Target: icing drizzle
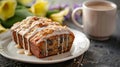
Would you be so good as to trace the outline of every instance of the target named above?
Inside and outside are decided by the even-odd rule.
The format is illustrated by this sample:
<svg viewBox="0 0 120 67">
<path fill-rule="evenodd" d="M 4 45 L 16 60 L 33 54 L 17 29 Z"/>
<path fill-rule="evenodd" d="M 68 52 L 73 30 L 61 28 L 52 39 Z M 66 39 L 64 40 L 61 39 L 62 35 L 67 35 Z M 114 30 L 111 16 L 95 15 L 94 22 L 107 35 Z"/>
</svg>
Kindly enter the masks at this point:
<svg viewBox="0 0 120 67">
<path fill-rule="evenodd" d="M 58 47 L 60 47 L 60 37 L 58 37 Z M 58 53 L 56 54 L 59 54 L 59 50 Z"/>
<path fill-rule="evenodd" d="M 62 54 L 64 50 L 63 48 L 64 46 L 64 34 L 62 38 L 63 42 L 62 40 L 62 46 L 61 44 L 62 48 Z"/>
<path fill-rule="evenodd" d="M 47 48 L 48 43 L 47 45 L 47 40 L 46 39 L 44 40 L 45 44 L 45 55 L 48 56 L 48 48 L 47 50 L 48 46 Z"/>
</svg>

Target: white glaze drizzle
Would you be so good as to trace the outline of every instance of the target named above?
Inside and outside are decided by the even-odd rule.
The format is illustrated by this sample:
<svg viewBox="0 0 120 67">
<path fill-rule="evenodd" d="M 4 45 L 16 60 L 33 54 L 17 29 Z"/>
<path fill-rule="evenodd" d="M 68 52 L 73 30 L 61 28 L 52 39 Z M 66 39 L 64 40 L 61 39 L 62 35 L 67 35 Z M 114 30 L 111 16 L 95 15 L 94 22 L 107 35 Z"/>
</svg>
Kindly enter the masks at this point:
<svg viewBox="0 0 120 67">
<path fill-rule="evenodd" d="M 60 37 L 58 37 L 58 48 L 60 45 Z"/>
<path fill-rule="evenodd" d="M 64 50 L 64 48 L 63 50 L 64 44 L 64 36 L 63 34 L 62 40 L 63 40 L 61 45 L 62 47 L 62 54 Z"/>
<path fill-rule="evenodd" d="M 24 54 L 24 49 L 21 49 L 16 52 L 19 54 Z"/>
<path fill-rule="evenodd" d="M 17 43 L 20 47 L 19 37 L 18 36 L 18 32 L 22 30 L 20 28 L 17 32 L 16 30 L 16 37 Z"/>
<path fill-rule="evenodd" d="M 29 43 L 30 38 L 36 34 L 38 32 L 33 32 L 27 39 L 27 44 L 29 45 L 28 48 L 28 53 L 31 54 L 30 49 L 30 41 Z M 35 31 L 36 31 L 36 30 L 35 29 Z"/>
<path fill-rule="evenodd" d="M 24 35 L 22 35 L 22 38 L 23 42 L 22 40 L 24 52 L 25 54 L 25 44 Z"/>
<path fill-rule="evenodd" d="M 47 45 L 47 40 L 46 39 L 44 40 L 45 44 L 45 55 L 48 56 L 48 48 L 47 50 L 48 46 L 47 48 L 48 43 Z"/>
<path fill-rule="evenodd" d="M 20 49 L 21 47 L 21 46 L 17 44 L 16 46 L 15 44 L 15 47 Z"/>
<path fill-rule="evenodd" d="M 58 37 L 58 49 L 60 46 L 60 37 Z M 59 49 L 58 52 L 57 54 L 59 54 Z"/>
</svg>

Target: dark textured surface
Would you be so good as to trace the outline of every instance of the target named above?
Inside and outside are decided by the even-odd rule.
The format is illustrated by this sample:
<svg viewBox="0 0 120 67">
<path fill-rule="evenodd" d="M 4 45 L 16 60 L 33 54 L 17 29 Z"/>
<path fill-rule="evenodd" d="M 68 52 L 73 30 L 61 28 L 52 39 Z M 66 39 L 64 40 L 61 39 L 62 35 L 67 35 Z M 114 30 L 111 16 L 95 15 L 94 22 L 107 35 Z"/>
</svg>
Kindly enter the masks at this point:
<svg viewBox="0 0 120 67">
<path fill-rule="evenodd" d="M 89 50 L 86 52 L 83 60 L 83 67 L 120 67 L 120 10 L 119 10 L 120 8 L 118 7 L 118 14 L 117 23 L 117 27 L 115 33 L 111 36 L 109 40 L 105 41 L 100 42 L 102 41 L 89 40 L 91 41 L 91 42 Z M 80 67 L 72 64 L 75 63 L 72 61 L 74 61 L 73 59 L 65 62 L 55 64 L 45 65 L 40 65 L 32 64 L 24 63 L 20 62 L 7 59 L 4 57 L 0 55 L 0 67 L 34 67 L 32 66 L 37 67 Z M 74 28 L 78 30 L 80 29 L 78 28 L 73 24 L 70 22 L 66 22 L 66 23 L 69 27 Z M 114 2 L 119 5 L 120 4 L 119 0 L 111 0 Z M 79 59 L 79 58 L 80 57 L 76 58 Z"/>
</svg>

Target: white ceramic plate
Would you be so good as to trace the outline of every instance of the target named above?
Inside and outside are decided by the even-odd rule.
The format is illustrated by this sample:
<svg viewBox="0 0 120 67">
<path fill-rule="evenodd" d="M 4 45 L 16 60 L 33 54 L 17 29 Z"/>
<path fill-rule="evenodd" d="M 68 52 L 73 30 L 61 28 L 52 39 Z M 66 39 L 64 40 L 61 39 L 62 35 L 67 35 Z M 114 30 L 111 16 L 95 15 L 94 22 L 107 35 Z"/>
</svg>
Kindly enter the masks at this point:
<svg viewBox="0 0 120 67">
<path fill-rule="evenodd" d="M 43 58 L 41 59 L 34 56 L 27 56 L 23 54 L 19 54 L 15 52 L 18 50 L 18 49 L 14 47 L 15 45 L 15 43 L 11 40 L 10 31 L 7 32 L 3 34 L 0 34 L 0 54 L 7 58 L 19 61 L 30 63 L 42 64 L 46 64 L 57 63 L 69 60 L 79 56 L 84 53 L 84 52 L 88 50 L 90 43 L 89 39 L 81 32 L 77 31 L 78 30 L 71 29 L 71 30 L 74 34 L 75 35 L 75 39 L 73 43 L 73 45 L 70 51 L 70 52 L 65 53 L 58 55 L 52 56 L 45 58 Z"/>
</svg>

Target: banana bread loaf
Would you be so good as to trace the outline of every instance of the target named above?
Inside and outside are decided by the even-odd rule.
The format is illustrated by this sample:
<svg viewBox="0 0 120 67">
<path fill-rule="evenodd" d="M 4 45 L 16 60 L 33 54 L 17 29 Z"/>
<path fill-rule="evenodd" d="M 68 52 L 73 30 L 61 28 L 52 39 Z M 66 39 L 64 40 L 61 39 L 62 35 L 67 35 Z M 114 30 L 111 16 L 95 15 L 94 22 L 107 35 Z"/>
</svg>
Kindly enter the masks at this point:
<svg viewBox="0 0 120 67">
<path fill-rule="evenodd" d="M 22 21 L 17 23 L 12 26 L 11 30 L 13 39 L 17 45 L 16 45 L 19 49 L 20 47 L 20 51 L 17 52 L 19 53 L 23 53 L 27 55 L 32 55 L 32 54 L 36 56 L 37 57 L 41 58 L 53 55 L 60 54 L 65 52 L 70 51 L 74 38 L 74 34 L 65 26 L 62 26 L 58 23 L 46 18 L 33 16 L 29 16 L 31 17 L 28 17 Z"/>
</svg>

